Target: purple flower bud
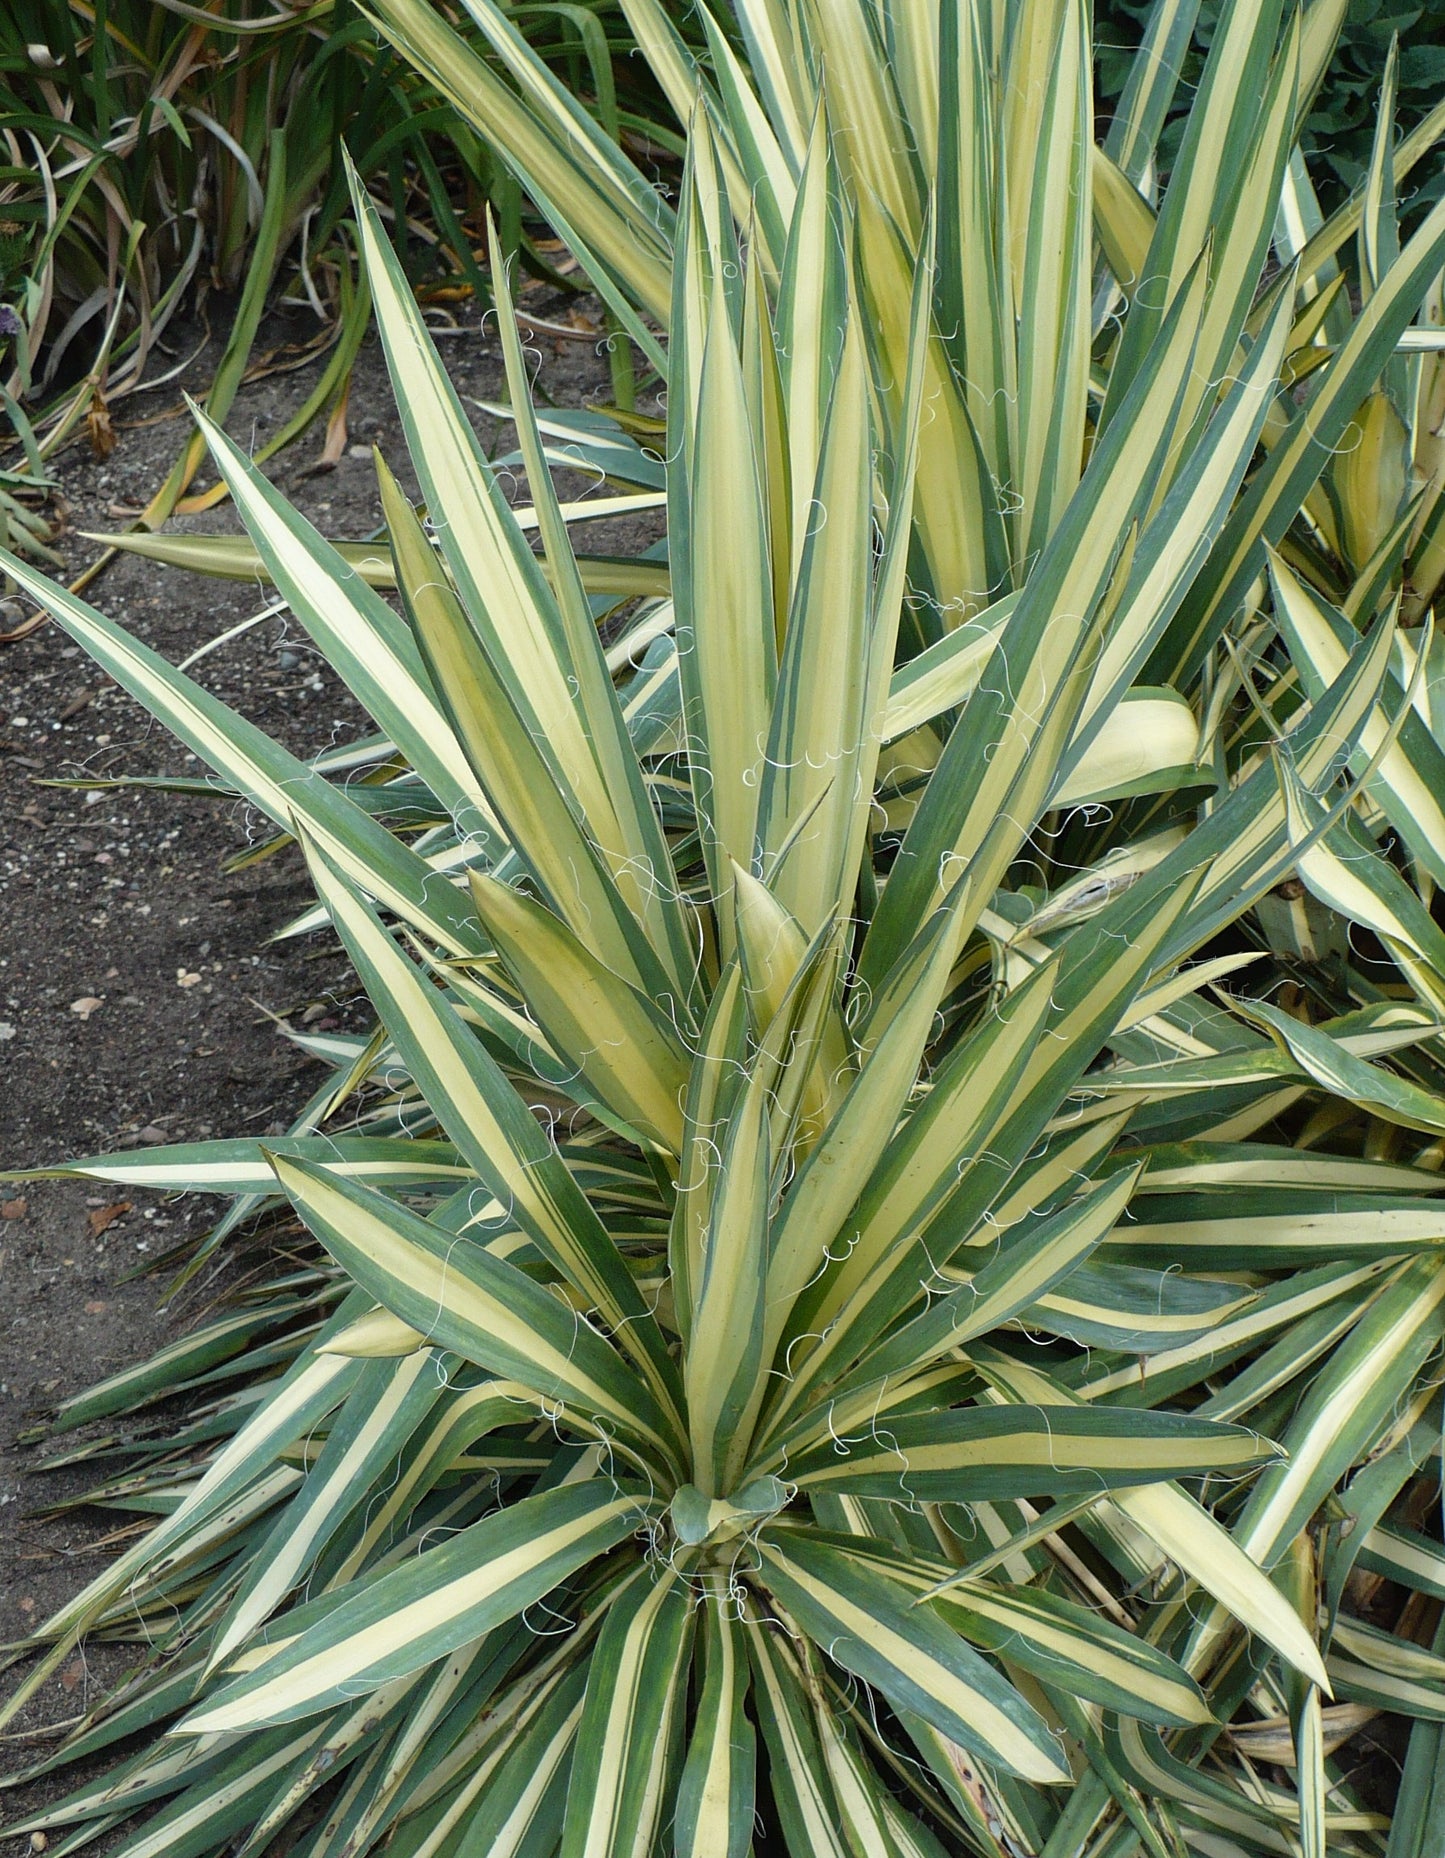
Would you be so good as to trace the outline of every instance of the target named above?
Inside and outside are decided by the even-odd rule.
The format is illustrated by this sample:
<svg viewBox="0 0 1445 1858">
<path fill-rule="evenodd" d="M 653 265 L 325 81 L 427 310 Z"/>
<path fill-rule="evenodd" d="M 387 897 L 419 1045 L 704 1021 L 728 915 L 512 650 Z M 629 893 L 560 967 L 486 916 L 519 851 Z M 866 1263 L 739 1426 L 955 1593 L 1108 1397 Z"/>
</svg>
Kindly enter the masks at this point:
<svg viewBox="0 0 1445 1858">
<path fill-rule="evenodd" d="M 19 336 L 22 331 L 22 325 L 19 317 L 14 309 L 8 305 L 0 304 L 0 338 Z"/>
</svg>

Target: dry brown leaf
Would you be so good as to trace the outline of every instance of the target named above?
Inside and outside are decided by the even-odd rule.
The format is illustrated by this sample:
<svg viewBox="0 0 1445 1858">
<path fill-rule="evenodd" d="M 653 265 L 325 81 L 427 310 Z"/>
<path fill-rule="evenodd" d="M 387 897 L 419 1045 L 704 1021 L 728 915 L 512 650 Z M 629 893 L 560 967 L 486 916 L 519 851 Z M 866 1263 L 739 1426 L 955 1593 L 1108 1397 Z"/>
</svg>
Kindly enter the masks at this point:
<svg viewBox="0 0 1445 1858">
<path fill-rule="evenodd" d="M 87 1224 L 92 1236 L 97 1236 L 108 1228 L 114 1222 L 132 1209 L 132 1202 L 122 1201 L 92 1210 L 87 1215 Z"/>
<path fill-rule="evenodd" d="M 106 459 L 115 448 L 116 435 L 107 404 L 102 394 L 97 388 L 92 395 L 87 415 L 87 430 L 93 454 L 99 459 Z"/>
</svg>

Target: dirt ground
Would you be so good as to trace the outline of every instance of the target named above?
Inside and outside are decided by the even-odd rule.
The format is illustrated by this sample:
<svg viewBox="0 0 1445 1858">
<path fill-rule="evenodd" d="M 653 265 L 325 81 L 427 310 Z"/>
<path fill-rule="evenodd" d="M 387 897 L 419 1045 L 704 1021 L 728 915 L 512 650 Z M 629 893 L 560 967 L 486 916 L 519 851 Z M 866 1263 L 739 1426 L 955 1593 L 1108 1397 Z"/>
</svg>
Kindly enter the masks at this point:
<svg viewBox="0 0 1445 1858">
<path fill-rule="evenodd" d="M 324 1074 L 276 1025 L 325 1029 L 358 1021 L 348 968 L 326 936 L 268 942 L 311 898 L 294 852 L 228 874 L 223 865 L 269 825 L 236 803 L 90 784 L 123 775 L 198 773 L 197 763 L 52 625 L 0 650 L 0 1168 L 42 1167 L 74 1156 L 158 1142 L 280 1131 Z M 196 1283 L 173 1308 L 157 1307 L 162 1283 L 134 1271 L 213 1220 L 222 1205 L 58 1181 L 0 1184 L 0 1646 L 17 1640 L 98 1572 L 107 1518 L 97 1510 L 35 1515 L 86 1487 L 82 1471 L 32 1476 L 36 1448 L 21 1442 L 61 1399 L 140 1358 L 183 1330 L 217 1292 L 215 1280 Z M 196 666 L 205 685 L 303 755 L 367 732 L 365 716 L 288 616 L 253 626 Z M 58 545 L 71 576 L 98 552 L 79 532 L 123 528 L 161 483 L 188 431 L 178 390 L 205 391 L 210 356 L 204 354 L 184 379 L 116 407 L 117 447 L 104 461 L 77 445 L 58 462 L 67 529 Z M 330 536 L 365 537 L 380 521 L 369 447 L 377 443 L 401 475 L 405 453 L 379 345 L 372 335 L 361 352 L 348 407 L 348 448 L 334 469 L 318 471 L 319 426 L 266 467 L 296 504 Z M 176 663 L 266 605 L 269 589 L 186 574 L 122 556 L 89 591 L 91 602 Z M 0 1741 L 0 1775 L 33 1759 L 46 1743 L 32 1734 L 91 1707 L 121 1665 L 101 1648 L 65 1666 L 19 1721 L 26 1739 Z M 543 395 L 563 405 L 608 398 L 607 364 L 592 342 L 534 338 Z M 305 398 L 322 362 L 245 386 L 226 424 L 233 437 L 255 450 Z M 500 344 L 471 310 L 439 345 L 464 399 L 502 396 Z M 0 1794 L 0 1830 L 67 1788 L 70 1779 Z M 306 340 L 315 326 L 278 315 L 262 333 L 261 350 Z M 172 519 L 175 531 L 235 531 L 236 519 L 225 503 L 205 514 Z M 588 529 L 588 547 L 621 549 L 636 541 L 615 523 Z M 497 423 L 475 412 L 484 443 L 496 446 Z M 541 298 L 534 312 L 554 316 L 564 307 Z M 0 610 L 0 631 L 21 615 Z M 2 1696 L 20 1673 L 0 1675 Z"/>
</svg>

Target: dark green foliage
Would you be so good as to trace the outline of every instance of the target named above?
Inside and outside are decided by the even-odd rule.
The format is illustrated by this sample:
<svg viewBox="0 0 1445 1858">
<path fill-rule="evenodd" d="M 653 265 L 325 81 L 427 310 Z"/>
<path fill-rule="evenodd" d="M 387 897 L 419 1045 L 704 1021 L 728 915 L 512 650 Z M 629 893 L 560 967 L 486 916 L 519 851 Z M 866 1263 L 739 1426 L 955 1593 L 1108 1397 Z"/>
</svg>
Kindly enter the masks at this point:
<svg viewBox="0 0 1445 1858">
<path fill-rule="evenodd" d="M 1300 138 L 1323 207 L 1328 213 L 1360 182 L 1368 165 L 1383 71 L 1393 35 L 1399 35 L 1400 49 L 1397 125 L 1402 134 L 1415 126 L 1445 93 L 1445 2 L 1410 5 L 1402 0 L 1351 0 L 1335 54 Z M 1102 114 L 1113 113 L 1127 79 L 1130 63 L 1152 8 L 1152 0 L 1095 0 L 1096 93 Z M 1161 143 L 1162 166 L 1169 166 L 1222 9 L 1222 0 L 1201 0 L 1195 36 Z M 1409 226 L 1445 191 L 1445 160 L 1437 153 L 1419 166 L 1402 204 L 1402 217 Z"/>
</svg>

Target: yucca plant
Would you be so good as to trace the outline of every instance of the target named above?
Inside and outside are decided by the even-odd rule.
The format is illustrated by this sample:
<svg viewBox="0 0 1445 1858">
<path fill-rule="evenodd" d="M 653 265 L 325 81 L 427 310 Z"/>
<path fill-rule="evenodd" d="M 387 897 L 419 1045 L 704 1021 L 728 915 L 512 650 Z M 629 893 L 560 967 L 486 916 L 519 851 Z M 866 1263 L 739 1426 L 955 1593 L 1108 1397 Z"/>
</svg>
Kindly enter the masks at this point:
<svg viewBox="0 0 1445 1858">
<path fill-rule="evenodd" d="M 1320 278 L 1354 228 L 1338 218 L 1279 271 L 1307 194 L 1290 151 L 1339 13 L 1235 6 L 1220 30 L 1159 212 L 1094 145 L 1087 10 L 1072 2 L 739 10 L 751 70 L 719 26 L 706 73 L 636 0 L 632 22 L 689 123 L 688 168 L 675 215 L 478 0 L 521 102 L 426 9 L 386 0 L 388 25 L 504 144 L 668 381 L 666 564 L 579 562 L 548 463 L 583 451 L 615 480 L 648 485 L 664 468 L 616 425 L 533 415 L 501 260 L 492 272 L 538 556 L 483 456 L 365 196 L 355 198 L 368 276 L 424 505 L 418 513 L 379 460 L 388 548 L 332 547 L 203 419 L 250 540 L 237 549 L 154 539 L 142 551 L 268 574 L 384 733 L 302 764 L 95 611 L 14 561 L 16 579 L 227 782 L 303 846 L 321 903 L 379 1014 L 371 1038 L 317 1042 L 339 1068 L 288 1135 L 76 1162 L 86 1176 L 239 1195 L 222 1233 L 278 1202 L 313 1236 L 202 1330 L 63 1410 L 59 1424 L 139 1414 L 70 1458 L 128 1454 L 92 1496 L 160 1520 L 35 1635 L 14 1711 L 89 1632 L 145 1646 L 141 1670 L 30 1774 L 146 1734 L 139 1751 L 30 1825 L 74 1825 L 58 1853 L 144 1813 L 127 1853 L 484 1854 L 1075 1854 L 1383 1851 L 1389 1822 L 1359 1794 L 1345 1742 L 1376 1707 L 1420 1716 L 1390 1858 L 1438 1849 L 1444 1555 L 1428 1509 L 1439 1450 L 1445 1106 L 1434 1057 L 1445 956 L 1422 893 L 1439 850 L 1428 627 L 1405 646 L 1387 590 L 1407 541 L 1360 565 L 1332 550 L 1315 486 L 1371 395 L 1403 374 L 1418 457 L 1433 362 L 1409 328 L 1445 258 L 1445 207 L 1388 250 L 1388 139 L 1356 219 L 1375 268 L 1356 311 Z M 1349 1611 L 1363 1576 L 1415 1589 L 1398 1618 Z M 668 584 L 600 637 L 596 608 Z M 180 1389 L 197 1399 L 182 1427 L 144 1409 Z M 1301 573 L 1315 558 L 1349 587 L 1343 607 Z M 1142 141 L 1164 114 L 1145 80 L 1133 105 Z M 1313 959 L 1349 923 L 1369 947 Z"/>
</svg>

